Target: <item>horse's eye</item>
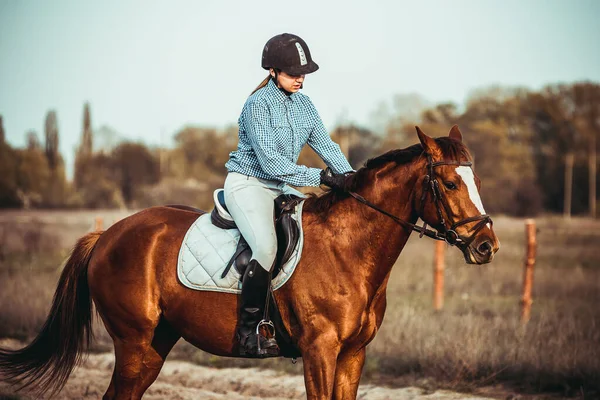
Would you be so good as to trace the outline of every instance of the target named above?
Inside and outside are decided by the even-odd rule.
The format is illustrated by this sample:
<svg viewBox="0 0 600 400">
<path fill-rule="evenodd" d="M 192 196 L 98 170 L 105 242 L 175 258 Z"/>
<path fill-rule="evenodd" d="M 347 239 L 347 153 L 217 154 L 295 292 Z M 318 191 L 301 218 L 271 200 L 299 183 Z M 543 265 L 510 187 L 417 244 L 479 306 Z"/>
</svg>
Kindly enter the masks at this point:
<svg viewBox="0 0 600 400">
<path fill-rule="evenodd" d="M 445 187 L 450 190 L 454 190 L 457 189 L 456 185 L 452 182 L 447 181 L 445 182 L 444 183 Z"/>
</svg>

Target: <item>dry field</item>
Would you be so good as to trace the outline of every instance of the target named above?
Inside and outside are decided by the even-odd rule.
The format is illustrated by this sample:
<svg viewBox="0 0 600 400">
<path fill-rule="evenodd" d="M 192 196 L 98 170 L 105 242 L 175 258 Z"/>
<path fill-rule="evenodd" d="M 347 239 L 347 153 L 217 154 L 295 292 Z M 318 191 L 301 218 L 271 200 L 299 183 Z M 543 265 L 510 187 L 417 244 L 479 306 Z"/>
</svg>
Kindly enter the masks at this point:
<svg viewBox="0 0 600 400">
<path fill-rule="evenodd" d="M 523 328 L 519 322 L 519 308 L 524 252 L 524 226 L 522 220 L 497 216 L 494 226 L 503 245 L 493 264 L 485 266 L 467 266 L 457 249 L 448 249 L 447 258 L 445 308 L 440 312 L 434 312 L 431 307 L 433 242 L 413 236 L 394 268 L 388 289 L 388 308 L 382 328 L 369 348 L 361 388 L 362 398 L 443 398 L 439 388 L 496 397 L 517 396 L 531 398 L 562 396 L 589 398 L 600 398 L 600 235 L 600 221 L 574 218 L 569 221 L 556 217 L 538 218 L 538 258 L 534 280 L 534 299 L 531 322 Z M 35 335 L 45 319 L 62 261 L 77 237 L 92 229 L 95 216 L 103 216 L 105 226 L 127 215 L 124 211 L 65 212 L 44 212 L 0 211 L 0 337 L 26 341 Z M 182 360 L 168 364 L 147 398 L 225 398 L 223 391 L 231 390 L 227 398 L 304 398 L 301 361 L 296 366 L 285 360 L 235 360 L 210 356 L 181 341 L 174 350 L 169 360 Z M 98 398 L 109 382 L 110 341 L 99 321 L 96 327 L 95 353 L 82 368 L 76 371 L 69 386 L 89 380 L 87 398 Z M 220 376 L 226 376 L 231 388 L 210 395 L 193 390 L 209 390 L 211 379 L 217 382 Z M 269 368 L 260 374 L 261 385 L 254 387 L 247 381 L 250 367 Z M 284 392 L 270 392 L 268 380 L 269 375 L 277 382 L 291 382 Z M 66 392 L 75 390 L 70 398 L 83 398 L 84 393 L 67 387 Z M 215 372 L 214 368 L 247 368 L 237 373 L 230 370 Z M 8 392 L 0 386 L 0 397 Z M 178 390 L 168 391 L 174 384 Z M 390 389 L 373 386 L 384 385 Z"/>
<path fill-rule="evenodd" d="M 168 361 L 164 366 L 158 379 L 144 395 L 144 399 L 153 400 L 175 399 L 180 400 L 237 400 L 250 399 L 281 400 L 302 399 L 306 398 L 303 378 L 299 375 L 292 375 L 272 369 L 241 368 L 215 368 L 195 365 L 184 361 Z M 57 397 L 61 399 L 76 400 L 89 400 L 101 398 L 110 379 L 114 363 L 113 353 L 91 354 L 82 365 L 74 370 L 66 386 Z M 478 400 L 492 400 L 493 398 L 441 390 L 432 390 L 414 387 L 392 388 L 382 387 L 370 384 L 362 384 L 357 397 L 364 400 L 408 400 L 412 399 L 433 400 L 457 400 L 461 399 Z M 11 393 L 10 387 L 0 381 L 0 399 L 36 399 L 36 395 L 19 394 L 19 397 Z M 12 346 L 17 344 L 0 340 L 3 346 Z"/>
</svg>

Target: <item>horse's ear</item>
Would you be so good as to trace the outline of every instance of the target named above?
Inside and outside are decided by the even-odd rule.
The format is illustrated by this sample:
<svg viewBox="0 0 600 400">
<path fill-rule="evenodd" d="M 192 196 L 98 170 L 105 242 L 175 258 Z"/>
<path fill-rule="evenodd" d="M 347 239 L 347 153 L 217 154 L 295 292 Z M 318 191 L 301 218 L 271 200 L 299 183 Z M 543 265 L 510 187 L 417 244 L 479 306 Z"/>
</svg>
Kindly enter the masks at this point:
<svg viewBox="0 0 600 400">
<path fill-rule="evenodd" d="M 457 125 L 453 125 L 449 133 L 449 137 L 453 139 L 457 140 L 460 142 L 462 142 L 462 134 L 460 130 Z"/>
<path fill-rule="evenodd" d="M 437 154 L 439 150 L 438 146 L 434 139 L 428 136 L 417 126 L 415 126 L 417 133 L 417 134 L 425 152 L 426 153 L 433 156 Z"/>
</svg>

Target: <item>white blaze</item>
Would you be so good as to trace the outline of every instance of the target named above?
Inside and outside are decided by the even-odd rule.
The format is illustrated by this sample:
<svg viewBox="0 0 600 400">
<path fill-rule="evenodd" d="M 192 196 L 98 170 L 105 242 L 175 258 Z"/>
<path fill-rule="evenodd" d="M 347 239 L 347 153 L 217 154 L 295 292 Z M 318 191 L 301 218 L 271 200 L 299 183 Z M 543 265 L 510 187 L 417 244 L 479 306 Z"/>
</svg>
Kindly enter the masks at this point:
<svg viewBox="0 0 600 400">
<path fill-rule="evenodd" d="M 485 214 L 485 212 L 478 190 L 476 186 L 475 181 L 474 175 L 471 167 L 465 166 L 460 166 L 456 168 L 456 173 L 460 176 L 467 187 L 470 199 L 481 214 Z"/>
</svg>

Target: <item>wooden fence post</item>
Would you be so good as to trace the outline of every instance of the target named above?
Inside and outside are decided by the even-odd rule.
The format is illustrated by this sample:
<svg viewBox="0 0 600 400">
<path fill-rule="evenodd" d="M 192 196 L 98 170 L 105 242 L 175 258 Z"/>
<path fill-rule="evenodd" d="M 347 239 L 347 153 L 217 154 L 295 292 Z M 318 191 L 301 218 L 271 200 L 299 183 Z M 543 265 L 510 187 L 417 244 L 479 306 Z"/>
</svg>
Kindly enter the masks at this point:
<svg viewBox="0 0 600 400">
<path fill-rule="evenodd" d="M 524 268 L 523 291 L 521 302 L 521 321 L 524 325 L 529 321 L 532 301 L 533 274 L 535 262 L 537 242 L 536 241 L 536 227 L 534 219 L 529 219 L 525 221 L 526 241 L 526 258 Z"/>
<path fill-rule="evenodd" d="M 95 231 L 99 231 L 103 230 L 103 218 L 101 217 L 96 217 L 95 220 Z"/>
<path fill-rule="evenodd" d="M 435 245 L 434 264 L 434 279 L 433 300 L 433 304 L 434 310 L 438 311 L 443 308 L 444 296 L 444 280 L 445 258 L 445 248 L 446 243 L 443 241 L 436 241 Z"/>
</svg>

